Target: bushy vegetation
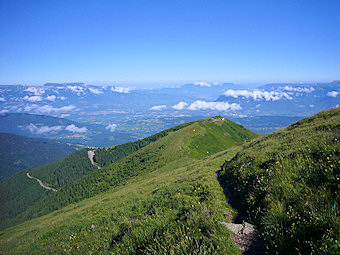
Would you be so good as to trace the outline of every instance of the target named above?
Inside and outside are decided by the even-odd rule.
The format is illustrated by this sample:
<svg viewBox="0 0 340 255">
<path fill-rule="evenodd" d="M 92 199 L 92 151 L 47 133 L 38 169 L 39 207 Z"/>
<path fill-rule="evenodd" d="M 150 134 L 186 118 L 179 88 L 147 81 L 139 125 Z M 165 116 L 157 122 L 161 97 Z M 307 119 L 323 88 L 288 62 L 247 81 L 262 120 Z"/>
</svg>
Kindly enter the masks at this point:
<svg viewBox="0 0 340 255">
<path fill-rule="evenodd" d="M 340 245 L 338 241 L 339 235 L 339 219 L 340 153 L 339 139 L 340 135 L 340 109 L 334 109 L 329 111 L 324 111 L 310 118 L 305 119 L 294 124 L 289 127 L 269 135 L 259 138 L 245 145 L 234 158 L 223 165 L 224 178 L 232 189 L 246 214 L 248 220 L 259 225 L 268 253 L 291 254 L 339 254 Z"/>
</svg>

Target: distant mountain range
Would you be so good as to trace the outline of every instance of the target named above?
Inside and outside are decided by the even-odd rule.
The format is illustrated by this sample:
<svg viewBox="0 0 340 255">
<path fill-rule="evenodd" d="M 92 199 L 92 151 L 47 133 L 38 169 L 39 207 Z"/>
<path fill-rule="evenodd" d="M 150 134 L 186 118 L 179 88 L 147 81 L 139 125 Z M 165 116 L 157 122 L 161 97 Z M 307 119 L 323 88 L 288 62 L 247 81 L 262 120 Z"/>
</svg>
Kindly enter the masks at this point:
<svg viewBox="0 0 340 255">
<path fill-rule="evenodd" d="M 0 113 L 25 113 L 42 114 L 63 117 L 70 117 L 74 120 L 82 120 L 94 122 L 98 121 L 109 125 L 109 121 L 105 121 L 103 116 L 108 116 L 113 121 L 121 121 L 125 118 L 135 118 L 157 116 L 192 116 L 205 114 L 210 116 L 217 113 L 227 116 L 261 116 L 265 115 L 286 116 L 307 116 L 324 109 L 328 109 L 339 105 L 340 91 L 340 81 L 336 81 L 328 83 L 305 83 L 293 84 L 287 83 L 269 84 L 250 89 L 245 86 L 231 83 L 214 83 L 198 82 L 174 88 L 144 89 L 135 89 L 112 86 L 101 86 L 87 85 L 83 83 L 67 83 L 63 84 L 49 83 L 42 86 L 6 85 L 0 86 Z"/>
<path fill-rule="evenodd" d="M 101 86 L 87 85 L 83 83 L 48 83 L 42 86 L 6 85 L 0 86 L 0 132 L 5 132 L 32 137 L 39 137 L 55 139 L 59 141 L 98 147 L 110 146 L 136 140 L 158 132 L 165 128 L 175 125 L 184 120 L 193 120 L 209 116 L 220 115 L 230 118 L 255 132 L 262 133 L 268 133 L 288 125 L 301 118 L 312 115 L 322 110 L 340 106 L 340 81 L 335 81 L 328 83 L 286 83 L 268 84 L 254 88 L 232 83 L 214 83 L 198 82 L 183 85 L 179 87 L 150 89 L 136 89 L 113 86 Z M 46 115 L 51 117 L 42 117 Z"/>
</svg>

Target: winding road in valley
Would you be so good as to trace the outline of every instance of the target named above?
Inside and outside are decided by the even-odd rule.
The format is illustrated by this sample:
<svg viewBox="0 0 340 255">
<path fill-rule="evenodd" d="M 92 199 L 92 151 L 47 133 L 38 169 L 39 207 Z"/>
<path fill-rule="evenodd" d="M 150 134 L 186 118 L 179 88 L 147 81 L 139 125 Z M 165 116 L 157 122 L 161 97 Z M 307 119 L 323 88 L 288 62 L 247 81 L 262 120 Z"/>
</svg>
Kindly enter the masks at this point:
<svg viewBox="0 0 340 255">
<path fill-rule="evenodd" d="M 27 177 L 30 179 L 35 179 L 39 184 L 39 185 L 45 189 L 50 190 L 56 192 L 57 192 L 57 190 L 53 188 L 47 186 L 43 184 L 43 183 L 40 179 L 33 177 L 28 173 L 30 172 L 27 172 Z M 96 166 L 99 170 L 100 169 L 100 165 L 99 167 L 94 160 L 95 152 L 90 150 L 88 152 L 88 157 L 92 165 Z"/>
<path fill-rule="evenodd" d="M 42 187 L 48 190 L 50 190 L 56 192 L 57 192 L 57 190 L 53 188 L 47 186 L 42 183 L 42 181 L 34 177 L 30 176 L 28 172 L 27 173 L 27 177 L 31 179 L 35 179 L 40 185 Z"/>
</svg>

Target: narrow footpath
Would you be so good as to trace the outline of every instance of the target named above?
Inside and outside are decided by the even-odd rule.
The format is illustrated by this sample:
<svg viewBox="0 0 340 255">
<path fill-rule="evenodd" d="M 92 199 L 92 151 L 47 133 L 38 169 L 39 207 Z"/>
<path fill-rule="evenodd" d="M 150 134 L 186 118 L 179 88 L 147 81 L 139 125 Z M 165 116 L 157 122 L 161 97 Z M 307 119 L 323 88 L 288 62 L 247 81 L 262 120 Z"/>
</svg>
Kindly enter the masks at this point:
<svg viewBox="0 0 340 255">
<path fill-rule="evenodd" d="M 36 178 L 29 175 L 29 172 L 27 172 L 27 177 L 31 179 L 35 179 L 40 185 L 42 187 L 48 190 L 50 190 L 56 192 L 57 192 L 57 190 L 53 188 L 47 186 L 42 183 L 42 181 Z"/>
<path fill-rule="evenodd" d="M 226 222 L 219 222 L 233 232 L 233 239 L 235 243 L 239 248 L 243 254 L 249 255 L 253 255 L 264 254 L 261 252 L 262 248 L 262 243 L 259 237 L 258 232 L 255 226 L 245 221 L 246 219 L 245 214 L 242 210 L 237 200 L 233 194 L 232 190 L 228 186 L 227 181 L 221 175 L 221 169 L 215 172 L 218 181 L 219 181 L 220 185 L 223 189 L 229 205 L 238 212 L 237 218 L 234 218 L 232 223 Z"/>
<path fill-rule="evenodd" d="M 94 161 L 95 152 L 90 150 L 88 152 L 88 156 L 91 163 L 91 164 L 95 166 L 99 169 L 100 169 L 100 166 L 95 162 Z"/>
</svg>

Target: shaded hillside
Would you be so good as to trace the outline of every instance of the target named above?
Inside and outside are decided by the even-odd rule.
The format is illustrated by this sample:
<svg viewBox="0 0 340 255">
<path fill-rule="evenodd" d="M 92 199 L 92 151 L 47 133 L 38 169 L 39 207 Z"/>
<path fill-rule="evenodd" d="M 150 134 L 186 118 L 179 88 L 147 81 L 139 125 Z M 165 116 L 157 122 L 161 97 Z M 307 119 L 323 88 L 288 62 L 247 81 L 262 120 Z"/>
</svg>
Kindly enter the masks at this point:
<svg viewBox="0 0 340 255">
<path fill-rule="evenodd" d="M 236 198 L 240 203 L 247 220 L 257 224 L 264 239 L 268 252 L 275 254 L 312 254 L 338 254 L 340 249 L 337 239 L 340 233 L 339 228 L 340 147 L 339 143 L 340 131 L 340 108 L 322 112 L 310 118 L 304 119 L 280 131 L 256 139 L 244 146 L 233 159 L 223 164 L 222 168 L 225 181 L 234 191 Z"/>
<path fill-rule="evenodd" d="M 212 156 L 211 154 L 248 141 L 257 135 L 232 122 L 218 117 L 194 122 L 160 137 L 137 151 L 101 169 L 93 171 L 77 181 L 61 187 L 59 191 L 40 201 L 16 219 L 21 221 L 58 208 L 63 208 L 49 214 L 5 230 L 0 236 L 0 247 L 5 251 L 11 253 L 19 253 L 23 251 L 30 254 L 67 253 L 82 253 L 143 254 L 176 253 L 190 254 L 196 252 L 212 254 L 238 254 L 239 252 L 232 242 L 229 231 L 219 222 L 230 219 L 232 212 L 216 179 L 214 172 L 225 159 L 229 159 L 236 152 L 233 150 Z"/>
<path fill-rule="evenodd" d="M 42 188 L 35 180 L 29 179 L 26 175 L 27 171 L 32 176 L 41 180 L 48 186 L 55 187 L 57 188 L 59 184 L 62 185 L 71 182 L 98 168 L 93 166 L 88 159 L 87 150 L 83 149 L 70 154 L 66 158 L 38 167 L 26 169 L 17 173 L 14 175 L 0 182 L 0 225 L 2 228 L 5 224 L 9 224 L 14 217 L 26 210 L 36 202 L 50 195 L 51 191 Z M 51 181 L 53 175 L 56 183 L 52 182 Z"/>
<path fill-rule="evenodd" d="M 78 148 L 73 145 L 67 144 L 52 140 L 48 139 L 36 138 L 32 138 L 6 133 L 0 133 L 0 180 L 8 177 L 19 171 L 30 167 L 42 165 L 50 162 L 58 160 L 64 157 Z"/>
</svg>

